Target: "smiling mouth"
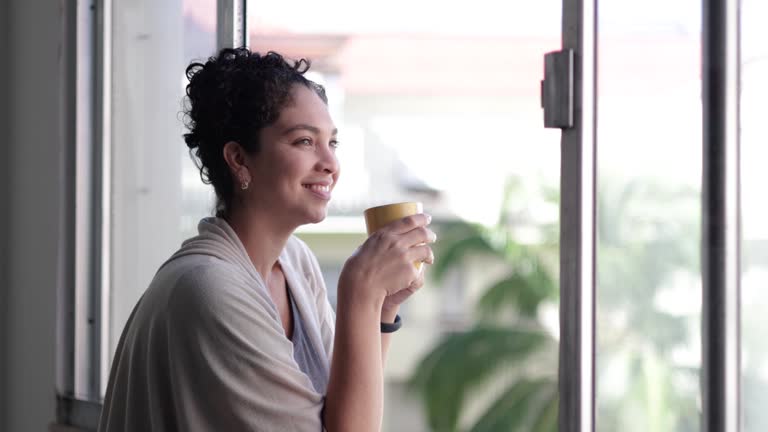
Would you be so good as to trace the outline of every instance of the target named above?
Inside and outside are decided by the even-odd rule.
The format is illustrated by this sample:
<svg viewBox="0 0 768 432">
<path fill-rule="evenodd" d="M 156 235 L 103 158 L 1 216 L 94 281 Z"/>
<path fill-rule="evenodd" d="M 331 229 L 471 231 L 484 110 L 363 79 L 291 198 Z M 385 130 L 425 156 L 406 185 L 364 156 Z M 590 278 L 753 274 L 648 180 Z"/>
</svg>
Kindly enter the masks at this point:
<svg viewBox="0 0 768 432">
<path fill-rule="evenodd" d="M 304 184 L 306 185 L 301 185 L 305 188 L 314 191 L 327 193 L 330 192 L 330 185 L 308 185 Z"/>
</svg>

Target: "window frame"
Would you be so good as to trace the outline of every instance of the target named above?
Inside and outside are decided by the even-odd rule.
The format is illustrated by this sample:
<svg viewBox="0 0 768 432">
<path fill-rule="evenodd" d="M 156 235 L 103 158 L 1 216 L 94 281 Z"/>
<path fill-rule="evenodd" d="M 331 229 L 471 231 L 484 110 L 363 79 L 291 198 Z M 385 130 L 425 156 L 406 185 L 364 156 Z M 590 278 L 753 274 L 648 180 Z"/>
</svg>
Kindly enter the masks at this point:
<svg viewBox="0 0 768 432">
<path fill-rule="evenodd" d="M 101 407 L 101 375 L 106 366 L 102 355 L 104 320 L 103 304 L 108 292 L 109 249 L 109 210 L 104 205 L 109 203 L 109 147 L 105 145 L 109 132 L 109 92 L 103 91 L 109 87 L 110 21 L 111 1 L 67 2 L 64 18 L 67 25 L 66 41 L 69 51 L 66 84 L 68 112 L 66 120 L 67 142 L 66 164 L 67 178 L 65 206 L 65 241 L 62 249 L 63 255 L 62 282 L 57 302 L 56 397 L 56 427 L 65 425 L 94 431 L 98 424 Z"/>
<path fill-rule="evenodd" d="M 597 14 L 598 0 L 563 0 L 562 49 L 573 51 L 572 99 L 572 127 L 563 127 L 561 141 L 560 266 L 560 337 L 558 390 L 560 395 L 558 423 L 560 432 L 591 432 L 595 430 L 595 407 L 596 403 L 595 380 L 596 342 L 595 323 L 596 297 L 596 171 L 597 145 L 596 141 L 597 111 Z"/>
<path fill-rule="evenodd" d="M 702 150 L 702 238 L 701 242 L 702 296 L 702 323 L 701 328 L 702 354 L 701 388 L 702 408 L 702 430 L 706 432 L 739 432 L 743 421 L 741 394 L 741 223 L 740 170 L 740 136 L 741 52 L 740 48 L 741 22 L 740 0 L 703 0 L 702 11 Z"/>
</svg>

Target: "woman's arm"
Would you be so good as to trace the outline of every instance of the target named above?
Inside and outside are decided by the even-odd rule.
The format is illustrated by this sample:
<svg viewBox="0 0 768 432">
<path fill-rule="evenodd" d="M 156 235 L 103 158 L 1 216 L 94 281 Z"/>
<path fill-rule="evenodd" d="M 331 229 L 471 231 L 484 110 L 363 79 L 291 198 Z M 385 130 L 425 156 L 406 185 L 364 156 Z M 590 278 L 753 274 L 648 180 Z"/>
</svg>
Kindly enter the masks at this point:
<svg viewBox="0 0 768 432">
<path fill-rule="evenodd" d="M 407 297 L 403 291 L 415 290 L 423 281 L 422 273 L 412 264 L 417 261 L 431 261 L 433 252 L 426 244 L 434 238 L 434 234 L 426 228 L 429 222 L 429 216 L 420 214 L 404 218 L 385 227 L 371 236 L 346 263 L 339 279 L 334 349 L 324 411 L 324 425 L 329 432 L 378 432 L 381 427 L 383 412 L 383 354 L 390 340 L 383 338 L 380 331 L 383 310 L 397 311 L 387 306 L 400 304 L 389 300 Z"/>
<path fill-rule="evenodd" d="M 336 330 L 333 356 L 324 410 L 324 425 L 329 432 L 380 431 L 383 412 L 383 374 L 379 319 L 383 297 L 348 296 L 339 298 L 337 309 Z"/>
</svg>

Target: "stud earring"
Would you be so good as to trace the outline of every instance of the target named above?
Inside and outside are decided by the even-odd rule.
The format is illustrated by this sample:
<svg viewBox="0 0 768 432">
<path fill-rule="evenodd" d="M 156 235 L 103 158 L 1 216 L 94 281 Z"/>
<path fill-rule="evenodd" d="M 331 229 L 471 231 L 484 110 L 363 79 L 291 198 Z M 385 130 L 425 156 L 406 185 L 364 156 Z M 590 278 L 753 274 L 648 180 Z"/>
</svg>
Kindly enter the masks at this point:
<svg viewBox="0 0 768 432">
<path fill-rule="evenodd" d="M 249 186 L 249 181 L 242 181 L 240 186 L 241 190 L 247 190 Z"/>
</svg>

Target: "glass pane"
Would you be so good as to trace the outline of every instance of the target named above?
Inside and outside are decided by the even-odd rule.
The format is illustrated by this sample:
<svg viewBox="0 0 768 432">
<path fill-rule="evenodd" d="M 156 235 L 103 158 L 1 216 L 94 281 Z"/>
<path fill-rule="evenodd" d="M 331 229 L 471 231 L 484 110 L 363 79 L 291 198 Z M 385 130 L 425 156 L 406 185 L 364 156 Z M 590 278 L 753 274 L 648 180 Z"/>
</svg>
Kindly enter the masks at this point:
<svg viewBox="0 0 768 432">
<path fill-rule="evenodd" d="M 768 283 L 768 209 L 765 198 L 765 187 L 767 180 L 765 166 L 768 161 L 768 150 L 765 139 L 765 102 L 768 98 L 768 30 L 765 25 L 768 14 L 768 3 L 761 0 L 742 0 L 742 85 L 741 98 L 742 232 L 742 398 L 745 432 L 755 432 L 768 430 L 768 413 L 764 408 L 768 402 L 768 345 L 765 341 L 765 336 L 768 332 L 768 323 L 765 318 L 765 311 L 768 306 L 768 293 L 765 288 Z"/>
<path fill-rule="evenodd" d="M 438 232 L 437 265 L 427 271 L 431 279 L 401 310 L 404 326 L 393 339 L 386 367 L 385 431 L 462 430 L 480 422 L 490 430 L 533 430 L 533 422 L 540 421 L 544 430 L 555 430 L 557 357 L 557 234 L 560 131 L 544 129 L 539 96 L 544 53 L 560 47 L 561 1 L 501 2 L 488 0 L 454 3 L 434 0 L 377 2 L 333 0 L 321 3 L 301 0 L 290 2 L 254 2 L 249 6 L 252 50 L 273 50 L 293 58 L 307 57 L 312 61 L 311 78 L 326 86 L 333 118 L 340 130 L 341 179 L 331 203 L 330 218 L 316 226 L 300 228 L 299 232 L 320 259 L 333 300 L 339 268 L 365 237 L 362 210 L 375 204 L 411 200 L 422 201 Z M 432 410 L 425 409 L 420 400 L 429 400 Z"/>
<path fill-rule="evenodd" d="M 699 431 L 700 309 L 701 296 L 700 259 L 701 92 L 700 75 L 700 3 L 693 0 L 637 2 L 627 0 L 602 3 L 599 12 L 598 118 L 597 257 L 597 431 Z"/>
<path fill-rule="evenodd" d="M 195 233 L 197 220 L 210 213 L 213 204 L 211 191 L 200 182 L 199 174 L 192 163 L 182 136 L 184 132 L 181 114 L 181 103 L 186 83 L 185 67 L 193 59 L 204 59 L 214 53 L 216 37 L 216 0 L 156 1 L 143 0 L 128 2 L 113 2 L 112 111 L 112 206 L 110 311 L 108 355 L 110 363 L 124 325 L 132 309 L 159 267 L 180 245 L 181 241 Z M 107 381 L 106 376 L 101 380 L 105 388 Z"/>
</svg>

